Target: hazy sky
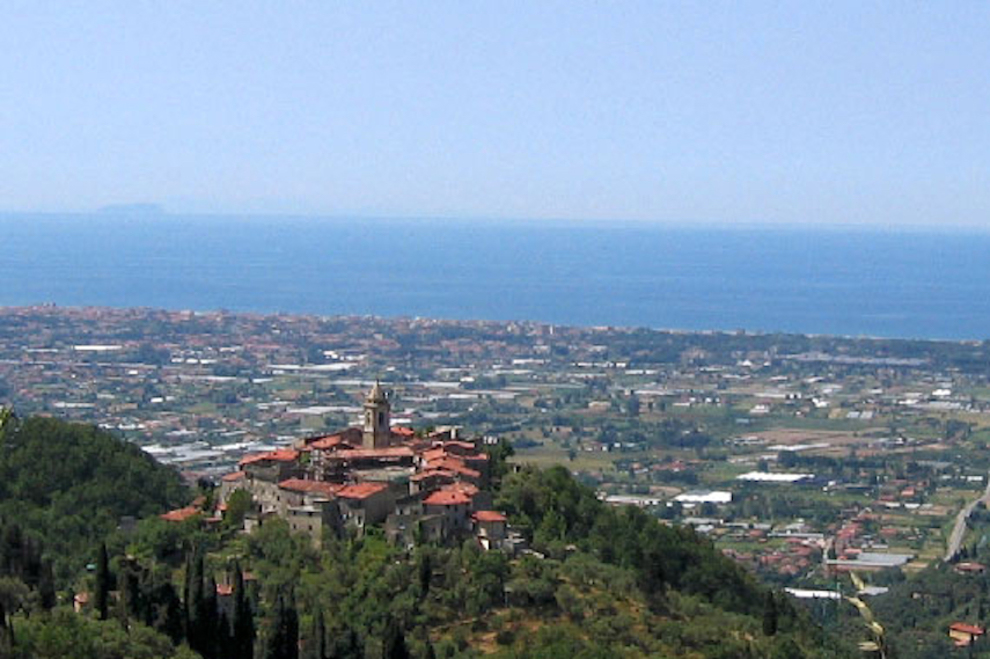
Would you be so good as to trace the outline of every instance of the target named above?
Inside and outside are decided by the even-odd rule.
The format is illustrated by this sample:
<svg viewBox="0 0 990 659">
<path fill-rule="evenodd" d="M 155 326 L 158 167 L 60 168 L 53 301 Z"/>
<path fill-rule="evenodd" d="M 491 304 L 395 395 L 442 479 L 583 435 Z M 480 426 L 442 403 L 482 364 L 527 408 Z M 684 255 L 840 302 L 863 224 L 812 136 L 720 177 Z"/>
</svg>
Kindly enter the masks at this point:
<svg viewBox="0 0 990 659">
<path fill-rule="evenodd" d="M 84 210 L 117 203 L 157 202 L 174 211 L 275 212 L 380 215 L 625 219 L 676 222 L 990 226 L 990 3 L 982 2 L 506 2 L 138 2 L 6 0 L 0 9 L 0 210 Z"/>
</svg>

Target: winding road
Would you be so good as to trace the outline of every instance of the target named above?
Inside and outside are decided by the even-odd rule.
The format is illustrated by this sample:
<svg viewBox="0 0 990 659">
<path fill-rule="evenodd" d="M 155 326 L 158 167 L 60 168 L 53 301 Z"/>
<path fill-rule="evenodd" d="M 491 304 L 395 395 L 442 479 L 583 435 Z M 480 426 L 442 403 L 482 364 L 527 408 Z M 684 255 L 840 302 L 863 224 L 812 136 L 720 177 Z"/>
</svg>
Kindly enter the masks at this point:
<svg viewBox="0 0 990 659">
<path fill-rule="evenodd" d="M 982 496 L 972 501 L 962 508 L 956 517 L 956 521 L 949 539 L 945 556 L 944 561 L 948 562 L 954 559 L 959 551 L 965 535 L 966 527 L 966 522 L 973 510 L 980 501 L 986 504 L 990 503 L 990 475 L 988 475 L 988 481 L 987 486 Z"/>
</svg>

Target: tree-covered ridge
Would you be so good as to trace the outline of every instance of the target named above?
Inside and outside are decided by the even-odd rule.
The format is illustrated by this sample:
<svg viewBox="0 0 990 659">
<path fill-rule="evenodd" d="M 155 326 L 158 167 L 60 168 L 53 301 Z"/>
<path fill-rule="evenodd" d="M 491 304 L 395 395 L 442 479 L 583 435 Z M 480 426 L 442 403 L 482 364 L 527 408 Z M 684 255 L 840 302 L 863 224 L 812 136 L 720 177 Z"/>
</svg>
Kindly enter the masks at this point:
<svg viewBox="0 0 990 659">
<path fill-rule="evenodd" d="M 700 596 L 729 611 L 752 615 L 760 614 L 763 606 L 762 590 L 753 577 L 715 549 L 712 544 L 689 528 L 663 525 L 636 507 L 613 508 L 598 500 L 591 489 L 579 484 L 564 467 L 555 467 L 542 471 L 530 468 L 506 477 L 496 505 L 508 513 L 513 524 L 527 533 L 536 548 L 554 557 L 563 557 L 573 548 L 589 553 L 600 561 L 632 570 L 646 598 L 659 598 L 669 588 Z"/>
<path fill-rule="evenodd" d="M 0 517 L 7 525 L 16 524 L 25 535 L 42 544 L 46 555 L 53 562 L 57 582 L 64 587 L 86 563 L 93 562 L 98 544 L 119 526 L 121 516 L 145 517 L 158 514 L 188 501 L 189 493 L 174 470 L 161 465 L 139 448 L 93 426 L 65 422 L 52 418 L 34 417 L 22 420 L 10 415 L 0 430 Z"/>
</svg>

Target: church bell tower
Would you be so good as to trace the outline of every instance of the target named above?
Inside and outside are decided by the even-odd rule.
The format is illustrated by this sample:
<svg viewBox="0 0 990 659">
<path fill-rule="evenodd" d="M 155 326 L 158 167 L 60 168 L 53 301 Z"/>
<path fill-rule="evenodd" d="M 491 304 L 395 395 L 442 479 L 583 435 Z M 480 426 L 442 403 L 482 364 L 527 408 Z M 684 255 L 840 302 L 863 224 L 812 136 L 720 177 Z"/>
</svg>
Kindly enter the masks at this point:
<svg viewBox="0 0 990 659">
<path fill-rule="evenodd" d="M 379 382 L 377 380 L 363 404 L 363 447 L 367 449 L 374 449 L 386 447 L 390 444 L 391 437 L 390 422 L 390 404 Z"/>
</svg>

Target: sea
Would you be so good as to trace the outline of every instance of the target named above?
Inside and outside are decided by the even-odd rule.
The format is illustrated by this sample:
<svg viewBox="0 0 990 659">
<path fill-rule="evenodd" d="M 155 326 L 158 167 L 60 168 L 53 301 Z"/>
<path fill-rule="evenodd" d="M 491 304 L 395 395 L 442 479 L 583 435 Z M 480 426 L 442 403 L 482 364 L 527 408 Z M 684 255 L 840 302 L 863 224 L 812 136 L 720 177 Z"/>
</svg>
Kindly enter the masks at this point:
<svg viewBox="0 0 990 659">
<path fill-rule="evenodd" d="M 0 305 L 102 306 L 399 317 L 532 321 L 581 326 L 618 326 L 681 330 L 713 330 L 966 340 L 990 338 L 990 234 L 976 232 L 894 231 L 859 229 L 673 227 L 643 224 L 473 220 L 202 216 L 116 212 L 84 214 L 0 214 Z"/>
</svg>

